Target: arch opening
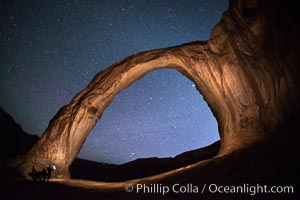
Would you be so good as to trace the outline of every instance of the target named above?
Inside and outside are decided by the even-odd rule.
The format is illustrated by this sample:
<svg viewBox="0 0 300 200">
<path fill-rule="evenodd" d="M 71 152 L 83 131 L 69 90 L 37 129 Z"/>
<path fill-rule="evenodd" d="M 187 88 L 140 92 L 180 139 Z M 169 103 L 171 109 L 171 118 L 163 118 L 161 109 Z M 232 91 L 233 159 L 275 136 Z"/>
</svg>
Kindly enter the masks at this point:
<svg viewBox="0 0 300 200">
<path fill-rule="evenodd" d="M 197 89 L 195 88 L 195 84 L 184 75 L 175 69 L 160 69 L 147 73 L 147 75 L 120 92 L 104 111 L 103 115 L 87 138 L 81 151 L 79 157 L 86 159 L 107 163 L 122 164 L 139 158 L 154 157 L 173 157 L 183 152 L 207 146 L 220 139 L 217 128 L 217 122 L 204 99 Z"/>
</svg>

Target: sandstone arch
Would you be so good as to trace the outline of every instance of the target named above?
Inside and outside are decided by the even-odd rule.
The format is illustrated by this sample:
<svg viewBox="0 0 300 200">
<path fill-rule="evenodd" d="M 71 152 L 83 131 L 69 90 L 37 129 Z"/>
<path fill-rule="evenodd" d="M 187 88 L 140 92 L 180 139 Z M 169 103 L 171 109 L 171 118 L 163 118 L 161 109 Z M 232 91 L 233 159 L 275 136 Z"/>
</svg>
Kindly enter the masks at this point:
<svg viewBox="0 0 300 200">
<path fill-rule="evenodd" d="M 221 144 L 219 155 L 227 154 L 263 139 L 270 134 L 273 129 L 281 123 L 290 115 L 299 111 L 299 60 L 297 56 L 299 43 L 296 38 L 299 30 L 296 25 L 291 25 L 289 33 L 281 30 L 287 28 L 284 20 L 276 21 L 278 9 L 286 9 L 274 6 L 268 8 L 266 1 L 230 1 L 230 6 L 228 11 L 224 13 L 222 20 L 212 31 L 209 41 L 205 42 L 196 42 L 168 48 L 154 50 L 137 54 L 127 58 L 113 65 L 96 75 L 92 81 L 86 88 L 76 95 L 70 103 L 61 109 L 51 121 L 44 134 L 34 147 L 21 159 L 19 167 L 24 177 L 33 165 L 40 167 L 45 167 L 50 163 L 59 167 L 57 173 L 68 178 L 68 168 L 78 153 L 86 137 L 101 115 L 116 94 L 149 72 L 161 68 L 175 68 L 194 82 L 197 88 L 207 102 L 218 122 Z"/>
</svg>

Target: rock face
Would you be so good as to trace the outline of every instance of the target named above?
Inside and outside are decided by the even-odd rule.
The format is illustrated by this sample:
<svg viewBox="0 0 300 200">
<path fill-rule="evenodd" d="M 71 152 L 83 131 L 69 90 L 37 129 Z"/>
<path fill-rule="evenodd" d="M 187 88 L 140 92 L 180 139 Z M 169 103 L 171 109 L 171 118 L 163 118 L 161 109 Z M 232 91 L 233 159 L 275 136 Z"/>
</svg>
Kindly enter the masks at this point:
<svg viewBox="0 0 300 200">
<path fill-rule="evenodd" d="M 224 155 L 258 142 L 266 137 L 289 116 L 299 111 L 300 74 L 298 53 L 299 49 L 299 27 L 295 10 L 296 6 L 291 2 L 280 3 L 264 0 L 259 1 L 251 0 L 232 0 L 228 10 L 223 15 L 221 22 L 215 26 L 208 41 L 199 41 L 173 47 L 148 51 L 134 55 L 123 60 L 98 73 L 87 87 L 76 95 L 70 103 L 62 108 L 54 117 L 43 135 L 33 148 L 21 159 L 16 163 L 24 177 L 34 164 L 37 168 L 44 168 L 50 164 L 55 165 L 58 169 L 56 173 L 65 177 L 69 177 L 68 169 L 72 162 L 79 152 L 87 136 L 96 123 L 100 119 L 103 112 L 117 94 L 134 82 L 153 70 L 164 68 L 174 68 L 194 82 L 198 90 L 207 102 L 218 122 L 221 144 L 219 155 Z"/>
</svg>

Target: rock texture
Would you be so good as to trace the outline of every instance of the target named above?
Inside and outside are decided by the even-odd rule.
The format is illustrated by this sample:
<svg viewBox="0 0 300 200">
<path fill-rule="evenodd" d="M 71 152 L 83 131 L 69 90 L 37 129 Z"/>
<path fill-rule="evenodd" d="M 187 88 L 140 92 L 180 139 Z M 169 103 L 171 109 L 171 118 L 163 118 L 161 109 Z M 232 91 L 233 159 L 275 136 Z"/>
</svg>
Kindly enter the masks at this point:
<svg viewBox="0 0 300 200">
<path fill-rule="evenodd" d="M 300 75 L 298 54 L 299 50 L 299 26 L 297 20 L 298 16 L 292 1 L 278 2 L 263 0 L 259 1 L 251 0 L 232 0 L 228 10 L 223 15 L 221 22 L 215 26 L 208 41 L 200 41 L 173 47 L 148 51 L 127 58 L 98 73 L 87 87 L 76 95 L 70 103 L 62 108 L 54 117 L 43 135 L 33 148 L 21 159 L 16 162 L 22 174 L 26 176 L 32 165 L 43 168 L 51 164 L 56 165 L 58 169 L 56 173 L 65 177 L 69 176 L 68 168 L 78 153 L 89 133 L 101 116 L 106 107 L 110 104 L 115 95 L 146 74 L 154 70 L 164 68 L 174 68 L 194 82 L 198 90 L 207 102 L 218 122 L 221 144 L 219 155 L 225 155 L 233 152 L 238 149 L 242 149 L 267 137 L 289 116 L 299 111 L 299 96 L 300 86 L 299 79 Z"/>
</svg>

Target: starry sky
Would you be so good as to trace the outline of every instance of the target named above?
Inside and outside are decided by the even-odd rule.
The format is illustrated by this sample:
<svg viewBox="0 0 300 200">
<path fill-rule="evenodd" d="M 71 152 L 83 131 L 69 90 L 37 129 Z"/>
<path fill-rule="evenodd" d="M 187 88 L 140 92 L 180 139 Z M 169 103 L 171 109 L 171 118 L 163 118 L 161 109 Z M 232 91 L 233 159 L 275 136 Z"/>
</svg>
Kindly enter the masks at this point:
<svg viewBox="0 0 300 200">
<path fill-rule="evenodd" d="M 32 134 L 41 135 L 46 128 L 50 120 L 62 106 L 68 104 L 74 95 L 84 88 L 91 80 L 95 74 L 121 59 L 141 51 L 177 45 L 198 40 L 207 40 L 213 26 L 220 21 L 222 13 L 228 6 L 227 0 L 63 0 L 0 0 L 0 106 L 12 115 L 25 131 Z M 152 72 L 116 96 L 113 102 L 105 111 L 102 117 L 88 137 L 81 151 L 79 157 L 109 163 L 123 163 L 142 157 L 170 157 L 185 151 L 205 146 L 219 139 L 216 121 L 206 103 L 192 82 L 175 70 L 171 69 L 165 69 Z"/>
</svg>

